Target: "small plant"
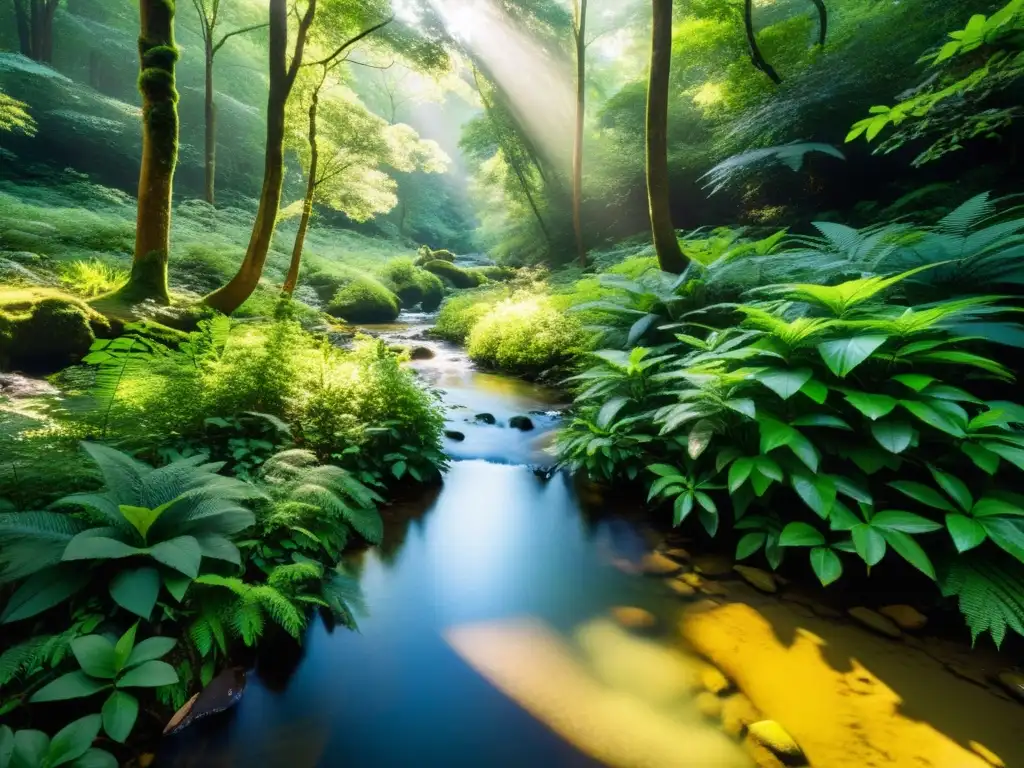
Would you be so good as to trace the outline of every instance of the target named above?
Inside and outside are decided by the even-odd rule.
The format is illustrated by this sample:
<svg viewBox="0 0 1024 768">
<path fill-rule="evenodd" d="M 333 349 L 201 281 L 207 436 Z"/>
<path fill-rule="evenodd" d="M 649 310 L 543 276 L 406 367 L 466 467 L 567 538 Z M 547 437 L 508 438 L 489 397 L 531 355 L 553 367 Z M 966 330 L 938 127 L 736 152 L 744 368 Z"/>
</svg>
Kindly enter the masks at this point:
<svg viewBox="0 0 1024 768">
<path fill-rule="evenodd" d="M 71 650 L 80 666 L 79 670 L 65 674 L 41 688 L 29 700 L 34 703 L 58 701 L 88 697 L 103 692 L 110 691 L 101 711 L 103 730 L 115 741 L 124 743 L 134 727 L 139 711 L 139 700 L 125 689 L 138 688 L 155 688 L 178 683 L 178 676 L 173 667 L 160 659 L 174 648 L 177 640 L 166 637 L 150 637 L 136 644 L 137 622 L 115 642 L 102 635 L 87 635 L 71 641 Z"/>
<path fill-rule="evenodd" d="M 65 265 L 60 281 L 72 291 L 89 298 L 108 293 L 125 284 L 129 276 L 128 270 L 112 266 L 97 259 L 90 260 L 76 260 Z"/>
<path fill-rule="evenodd" d="M 15 732 L 6 725 L 0 725 L 0 768 L 55 768 L 62 765 L 72 768 L 117 768 L 118 763 L 115 757 L 107 751 L 91 747 L 101 728 L 101 715 L 91 715 L 79 719 L 66 726 L 51 738 L 41 731 L 28 729 Z"/>
</svg>

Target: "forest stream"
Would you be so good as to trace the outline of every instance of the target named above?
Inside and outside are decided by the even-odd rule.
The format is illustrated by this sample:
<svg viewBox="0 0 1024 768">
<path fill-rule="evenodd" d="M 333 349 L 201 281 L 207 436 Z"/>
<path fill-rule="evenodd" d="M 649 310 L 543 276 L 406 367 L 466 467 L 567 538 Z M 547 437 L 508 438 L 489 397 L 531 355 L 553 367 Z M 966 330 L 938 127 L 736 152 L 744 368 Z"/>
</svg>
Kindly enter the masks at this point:
<svg viewBox="0 0 1024 768">
<path fill-rule="evenodd" d="M 740 579 L 721 558 L 690 553 L 634 523 L 636 517 L 581 499 L 567 475 L 542 472 L 562 401 L 558 391 L 474 369 L 460 348 L 424 338 L 431 315 L 403 315 L 398 324 L 367 328 L 393 342 L 428 347 L 434 356 L 410 363 L 447 404 L 450 435 L 445 446 L 453 460 L 442 487 L 421 499 L 386 508 L 384 543 L 352 557 L 369 609 L 356 634 L 313 623 L 300 650 L 265 648 L 237 707 L 165 741 L 158 764 L 290 766 L 688 766 L 708 768 L 782 765 L 754 739 L 738 740 L 755 722 L 777 721 L 793 736 L 812 766 L 909 766 L 955 768 L 1024 765 L 1019 706 L 990 681 L 1005 660 L 941 640 L 904 633 L 896 640 L 862 628 L 793 583 L 767 595 Z M 535 428 L 524 431 L 507 426 L 516 415 L 528 415 Z M 680 561 L 674 568 L 666 555 L 651 556 L 652 545 Z"/>
</svg>

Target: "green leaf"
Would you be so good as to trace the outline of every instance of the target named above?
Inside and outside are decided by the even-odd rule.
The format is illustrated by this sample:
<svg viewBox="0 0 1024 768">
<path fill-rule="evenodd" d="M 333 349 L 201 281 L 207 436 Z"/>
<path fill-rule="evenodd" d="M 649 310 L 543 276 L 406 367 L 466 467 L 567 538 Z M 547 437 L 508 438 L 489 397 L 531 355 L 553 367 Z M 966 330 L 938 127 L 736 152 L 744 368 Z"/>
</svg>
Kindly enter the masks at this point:
<svg viewBox="0 0 1024 768">
<path fill-rule="evenodd" d="M 669 465 L 663 464 L 655 464 L 647 466 L 647 470 L 652 472 L 657 475 L 664 477 L 669 476 L 679 475 L 680 473 L 678 469 Z"/>
<path fill-rule="evenodd" d="M 965 515 L 957 513 L 946 514 L 946 525 L 957 551 L 963 553 L 980 545 L 987 537 L 986 531 L 980 523 Z"/>
<path fill-rule="evenodd" d="M 116 683 L 117 688 L 142 687 L 158 687 L 177 683 L 179 679 L 177 673 L 171 665 L 162 661 L 150 660 L 132 668 L 121 676 Z"/>
<path fill-rule="evenodd" d="M 11 762 L 12 768 L 37 768 L 43 765 L 50 747 L 50 739 L 45 733 L 35 730 L 22 729 L 12 736 L 14 758 Z M 0 726 L 1 730 L 7 726 Z"/>
<path fill-rule="evenodd" d="M 876 422 L 871 425 L 871 431 L 877 442 L 884 448 L 892 453 L 897 454 L 901 453 L 909 447 L 915 435 L 915 431 L 907 422 L 899 420 L 886 420 Z"/>
<path fill-rule="evenodd" d="M 810 552 L 810 561 L 813 569 L 823 586 L 828 586 L 842 576 L 842 564 L 838 556 L 831 549 L 824 547 L 815 547 Z"/>
<path fill-rule="evenodd" d="M 92 677 L 113 680 L 118 670 L 118 659 L 115 647 L 107 638 L 100 635 L 88 635 L 71 640 L 71 650 L 83 671 Z"/>
<path fill-rule="evenodd" d="M 813 401 L 820 405 L 826 402 L 828 394 L 828 387 L 823 383 L 815 379 L 811 379 L 802 386 L 800 391 Z"/>
<path fill-rule="evenodd" d="M 844 393 L 845 399 L 855 408 L 871 420 L 876 420 L 889 414 L 896 406 L 898 401 L 890 396 L 848 391 Z"/>
<path fill-rule="evenodd" d="M 689 434 L 687 444 L 687 452 L 690 458 L 695 460 L 700 457 L 707 448 L 715 434 L 713 422 L 707 419 L 702 419 L 695 423 Z"/>
<path fill-rule="evenodd" d="M 827 427 L 851 431 L 851 427 L 843 420 L 833 415 L 817 413 L 819 414 L 811 414 L 799 417 L 791 421 L 791 426 L 814 426 Z"/>
<path fill-rule="evenodd" d="M 784 528 L 779 537 L 779 544 L 784 547 L 801 546 L 824 546 L 826 541 L 824 535 L 812 526 L 802 522 L 791 522 Z"/>
<path fill-rule="evenodd" d="M 990 476 L 995 474 L 998 469 L 1000 461 L 999 456 L 987 448 L 967 442 L 960 444 L 960 448 L 966 456 L 967 455 L 976 466 Z"/>
<path fill-rule="evenodd" d="M 759 498 L 766 492 L 773 482 L 773 479 L 759 472 L 756 473 L 752 473 L 750 477 L 750 484 L 755 496 Z"/>
<path fill-rule="evenodd" d="M 837 377 L 844 378 L 858 366 L 867 359 L 881 346 L 887 341 L 888 336 L 874 335 L 867 335 L 825 342 L 818 345 L 818 351 L 828 367 Z"/>
<path fill-rule="evenodd" d="M 728 476 L 728 488 L 730 493 L 734 493 L 748 479 L 754 466 L 754 460 L 748 457 L 742 457 L 735 460 L 729 469 Z"/>
<path fill-rule="evenodd" d="M 99 732 L 101 724 L 101 715 L 89 715 L 67 725 L 54 736 L 50 743 L 45 763 L 48 768 L 54 768 L 77 759 L 89 749 Z"/>
<path fill-rule="evenodd" d="M 596 421 L 597 426 L 603 429 L 607 429 L 616 416 L 629 401 L 629 398 L 621 396 L 609 399 L 601 408 L 598 414 Z"/>
<path fill-rule="evenodd" d="M 889 483 L 890 487 L 917 501 L 933 508 L 948 512 L 954 512 L 955 508 L 939 493 L 935 489 L 913 481 L 895 481 Z"/>
<path fill-rule="evenodd" d="M 141 554 L 145 551 L 112 538 L 92 535 L 91 531 L 87 530 L 73 537 L 69 542 L 62 556 L 62 561 L 110 559 L 118 559 Z"/>
<path fill-rule="evenodd" d="M 906 386 L 916 392 L 920 392 L 937 380 L 933 377 L 922 374 L 916 374 L 910 373 L 897 375 L 892 377 L 893 380 Z"/>
<path fill-rule="evenodd" d="M 980 522 L 991 540 L 999 547 L 1022 563 L 1024 563 L 1024 529 L 1015 521 L 1004 518 L 983 518 Z"/>
<path fill-rule="evenodd" d="M 798 432 L 797 433 L 787 447 L 813 472 L 817 472 L 820 461 L 820 455 L 816 447 L 803 435 Z"/>
<path fill-rule="evenodd" d="M 69 768 L 118 768 L 118 763 L 115 757 L 110 753 L 101 749 L 93 748 L 88 750 L 71 764 Z"/>
<path fill-rule="evenodd" d="M 966 486 L 961 480 L 929 464 L 928 467 L 933 477 L 939 485 L 957 504 L 963 511 L 970 511 L 973 506 L 973 499 Z"/>
<path fill-rule="evenodd" d="M 702 506 L 698 510 L 698 516 L 701 523 L 710 536 L 714 537 L 717 533 L 719 525 L 719 515 L 717 510 L 710 510 Z"/>
<path fill-rule="evenodd" d="M 801 471 L 791 472 L 790 481 L 793 488 L 801 498 L 822 520 L 827 518 L 836 499 L 837 490 L 834 482 L 828 475 L 814 475 Z"/>
<path fill-rule="evenodd" d="M 813 377 L 813 371 L 807 367 L 795 370 L 779 369 L 764 369 L 753 375 L 753 378 L 779 395 L 782 399 L 787 400 L 799 391 Z"/>
<path fill-rule="evenodd" d="M 1024 516 L 1024 510 L 1019 505 L 1004 499 L 992 497 L 984 497 L 975 504 L 971 511 L 971 515 L 976 518 L 980 518 L 1000 516 L 1019 517 Z"/>
<path fill-rule="evenodd" d="M 723 405 L 728 408 L 744 415 L 751 419 L 756 418 L 756 406 L 754 400 L 747 398 L 735 398 L 724 401 Z"/>
<path fill-rule="evenodd" d="M 776 448 L 788 445 L 800 434 L 788 425 L 771 418 L 763 418 L 758 421 L 760 433 L 760 451 L 765 454 Z"/>
<path fill-rule="evenodd" d="M 759 456 L 754 458 L 754 465 L 760 475 L 780 483 L 784 476 L 781 468 L 775 460 L 767 456 Z"/>
<path fill-rule="evenodd" d="M 115 690 L 110 695 L 105 702 L 101 711 L 104 731 L 116 742 L 124 743 L 131 732 L 137 719 L 139 708 L 139 703 L 136 697 L 126 692 Z"/>
<path fill-rule="evenodd" d="M 156 603 L 161 583 L 160 575 L 156 568 L 146 567 L 134 570 L 120 571 L 111 581 L 109 587 L 110 595 L 116 603 L 129 612 L 148 620 Z"/>
<path fill-rule="evenodd" d="M 834 531 L 847 531 L 851 530 L 862 522 L 846 505 L 838 501 L 834 504 L 829 517 L 830 529 Z"/>
<path fill-rule="evenodd" d="M 175 600 L 180 603 L 183 599 L 193 580 L 183 574 L 173 573 L 166 573 L 163 577 L 163 582 L 165 587 Z"/>
<path fill-rule="evenodd" d="M 37 691 L 30 699 L 32 703 L 55 701 L 87 697 L 110 687 L 110 683 L 90 677 L 83 670 L 78 670 L 63 675 Z"/>
<path fill-rule="evenodd" d="M 404 475 L 406 473 L 407 465 L 405 461 L 399 461 L 392 465 L 391 469 L 392 473 L 397 479 L 401 479 Z"/>
<path fill-rule="evenodd" d="M 679 526 L 689 515 L 693 509 L 694 501 L 694 495 L 690 490 L 677 496 L 674 505 L 674 526 Z"/>
<path fill-rule="evenodd" d="M 742 560 L 748 558 L 760 550 L 762 546 L 766 543 L 767 537 L 766 533 L 754 532 L 743 535 L 740 539 L 737 545 L 736 554 L 736 560 Z"/>
<path fill-rule="evenodd" d="M 125 663 L 125 668 L 130 668 L 147 661 L 161 658 L 171 651 L 175 646 L 177 642 L 175 638 L 155 636 L 143 640 L 132 650 Z"/>
<path fill-rule="evenodd" d="M 163 506 L 155 509 L 151 509 L 146 507 L 126 505 L 119 505 L 119 512 L 138 532 L 142 536 L 144 541 L 149 529 L 167 507 Z"/>
<path fill-rule="evenodd" d="M 886 541 L 880 532 L 868 524 L 859 524 L 852 529 L 851 533 L 856 552 L 868 566 L 874 566 L 883 558 L 886 550 Z"/>
<path fill-rule="evenodd" d="M 1020 469 L 1024 470 L 1024 449 L 1017 448 L 993 441 L 987 441 L 982 444 L 985 448 L 1011 463 Z"/>
<path fill-rule="evenodd" d="M 24 581 L 10 598 L 0 617 L 0 623 L 5 624 L 33 617 L 61 603 L 85 587 L 89 581 L 88 576 L 75 566 L 57 565 L 34 574 Z"/>
<path fill-rule="evenodd" d="M 927 555 L 917 542 L 909 535 L 900 531 L 884 530 L 881 533 L 890 546 L 906 561 L 933 580 L 936 578 L 934 567 Z"/>
<path fill-rule="evenodd" d="M 908 411 L 921 421 L 936 429 L 956 437 L 965 437 L 965 431 L 947 416 L 926 403 L 915 401 L 901 400 L 900 404 Z"/>
<path fill-rule="evenodd" d="M 150 548 L 149 553 L 153 559 L 181 573 L 194 579 L 198 574 L 202 557 L 201 547 L 197 539 L 191 536 L 180 536 L 158 543 Z"/>
<path fill-rule="evenodd" d="M 900 531 L 912 534 L 926 533 L 941 530 L 943 526 L 935 521 L 913 513 L 899 510 L 886 510 L 876 514 L 872 519 L 871 524 L 877 528 Z"/>
<path fill-rule="evenodd" d="M 873 503 L 873 498 L 870 492 L 860 484 L 844 476 L 833 475 L 832 478 L 838 492 L 858 502 L 869 505 Z"/>
</svg>

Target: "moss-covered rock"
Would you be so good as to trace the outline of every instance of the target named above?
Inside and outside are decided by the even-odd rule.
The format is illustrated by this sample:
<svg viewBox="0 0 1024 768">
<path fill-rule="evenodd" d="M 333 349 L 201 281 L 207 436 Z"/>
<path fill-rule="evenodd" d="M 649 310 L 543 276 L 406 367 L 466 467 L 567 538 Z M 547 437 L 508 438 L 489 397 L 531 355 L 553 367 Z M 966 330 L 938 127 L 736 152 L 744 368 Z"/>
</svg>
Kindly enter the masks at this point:
<svg viewBox="0 0 1024 768">
<path fill-rule="evenodd" d="M 442 261 L 454 263 L 456 256 L 450 251 L 445 249 L 435 250 L 430 249 L 429 246 L 424 245 L 420 247 L 415 263 L 416 266 L 423 266 L 432 261 Z"/>
<path fill-rule="evenodd" d="M 86 354 L 97 336 L 109 336 L 112 331 L 110 322 L 83 301 L 58 291 L 36 288 L 0 290 L 0 368 L 15 368 L 38 372 L 52 372 L 78 361 Z"/>
<path fill-rule="evenodd" d="M 485 278 L 480 274 L 463 269 L 449 262 L 441 260 L 433 260 L 423 265 L 423 269 L 437 276 L 454 287 L 462 289 L 476 287 L 482 284 Z"/>
<path fill-rule="evenodd" d="M 409 309 L 419 306 L 426 311 L 432 311 L 439 306 L 444 296 L 444 284 L 437 276 L 418 267 L 409 259 L 396 259 L 387 264 L 382 273 L 382 279 L 386 286 L 398 296 L 402 307 Z"/>
<path fill-rule="evenodd" d="M 328 314 L 351 322 L 378 323 L 393 322 L 397 317 L 400 310 L 399 297 L 378 281 L 368 276 L 358 276 L 352 278 L 337 290 L 325 308 Z"/>
<path fill-rule="evenodd" d="M 420 269 L 418 273 L 421 286 L 423 290 L 423 296 L 420 303 L 421 309 L 428 312 L 436 310 L 440 305 L 444 298 L 445 288 L 443 281 L 438 277 L 432 273 Z"/>
</svg>

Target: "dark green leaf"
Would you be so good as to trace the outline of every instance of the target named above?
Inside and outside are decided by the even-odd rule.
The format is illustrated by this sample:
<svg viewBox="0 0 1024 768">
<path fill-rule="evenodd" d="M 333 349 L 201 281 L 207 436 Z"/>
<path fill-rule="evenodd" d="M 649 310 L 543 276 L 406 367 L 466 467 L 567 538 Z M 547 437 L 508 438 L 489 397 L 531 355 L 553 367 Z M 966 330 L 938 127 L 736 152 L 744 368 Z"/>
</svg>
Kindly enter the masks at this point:
<svg viewBox="0 0 1024 768">
<path fill-rule="evenodd" d="M 868 566 L 874 566 L 883 558 L 886 550 L 886 542 L 880 531 L 867 524 L 860 524 L 851 529 L 851 533 L 856 551 Z"/>
<path fill-rule="evenodd" d="M 830 529 L 834 531 L 848 531 L 857 525 L 861 524 L 862 520 L 855 515 L 846 505 L 838 500 L 833 506 L 829 516 Z"/>
<path fill-rule="evenodd" d="M 783 530 L 779 537 L 779 544 L 786 547 L 793 546 L 823 546 L 825 543 L 825 538 L 823 534 L 809 524 L 798 522 L 790 522 Z"/>
<path fill-rule="evenodd" d="M 820 461 L 820 454 L 814 444 L 799 432 L 794 437 L 788 444 L 789 449 L 813 472 L 817 472 Z"/>
<path fill-rule="evenodd" d="M 784 400 L 788 399 L 798 392 L 813 377 L 813 371 L 807 367 L 795 370 L 779 369 L 762 369 L 752 377 L 776 393 Z"/>
<path fill-rule="evenodd" d="M 993 441 L 987 441 L 981 444 L 987 449 L 1013 464 L 1020 469 L 1024 470 L 1024 449 L 1017 448 Z"/>
<path fill-rule="evenodd" d="M 647 466 L 647 469 L 655 474 L 663 477 L 668 476 L 679 475 L 680 473 L 678 469 L 669 465 L 663 464 L 656 464 Z"/>
<path fill-rule="evenodd" d="M 851 431 L 851 427 L 843 420 L 833 415 L 817 413 L 803 416 L 795 419 L 791 422 L 792 426 L 814 426 L 827 427 Z"/>
<path fill-rule="evenodd" d="M 45 763 L 48 768 L 53 768 L 75 760 L 81 756 L 90 748 L 100 729 L 101 721 L 100 715 L 89 715 L 67 725 L 56 734 L 51 741 Z"/>
<path fill-rule="evenodd" d="M 703 526 L 710 536 L 714 537 L 717 533 L 719 522 L 719 516 L 717 511 L 713 511 L 701 506 L 698 510 L 698 516 Z"/>
<path fill-rule="evenodd" d="M 110 753 L 104 750 L 95 748 L 91 748 L 70 764 L 70 768 L 118 768 L 118 763 L 115 757 Z"/>
<path fill-rule="evenodd" d="M 895 510 L 886 510 L 876 514 L 872 519 L 871 524 L 877 528 L 900 531 L 912 534 L 926 533 L 941 530 L 942 525 L 925 517 L 910 512 Z"/>
<path fill-rule="evenodd" d="M 119 743 L 124 743 L 133 728 L 137 718 L 139 707 L 138 699 L 130 694 L 122 691 L 114 690 L 105 702 L 101 711 L 104 730 L 110 738 Z"/>
<path fill-rule="evenodd" d="M 1004 518 L 983 518 L 980 522 L 991 540 L 999 547 L 1022 563 L 1024 563 L 1024 527 L 1016 521 Z"/>
<path fill-rule="evenodd" d="M 14 592 L 0 616 L 0 623 L 10 623 L 35 616 L 61 603 L 88 585 L 88 576 L 75 566 L 65 565 L 58 565 L 33 574 Z"/>
<path fill-rule="evenodd" d="M 168 573 L 163 576 L 163 583 L 167 590 L 177 602 L 181 602 L 193 580 L 184 574 L 174 573 Z"/>
<path fill-rule="evenodd" d="M 881 346 L 885 343 L 888 337 L 877 335 L 867 335 L 824 342 L 818 345 L 819 353 L 831 371 L 840 378 L 844 378 Z"/>
<path fill-rule="evenodd" d="M 888 396 L 884 395 L 847 391 L 843 395 L 849 403 L 869 419 L 876 420 L 889 414 L 897 405 L 897 400 Z"/>
<path fill-rule="evenodd" d="M 83 671 L 77 670 L 60 677 L 45 686 L 35 693 L 30 699 L 33 703 L 65 700 L 90 696 L 109 687 L 111 683 L 90 677 Z"/>
<path fill-rule="evenodd" d="M 957 504 L 963 511 L 969 511 L 973 506 L 973 499 L 966 485 L 959 479 L 929 464 L 928 467 L 935 480 L 939 485 Z"/>
<path fill-rule="evenodd" d="M 920 483 L 909 481 L 895 481 L 888 484 L 893 488 L 913 499 L 933 508 L 949 512 L 955 511 L 954 507 L 936 490 Z"/>
<path fill-rule="evenodd" d="M 178 683 L 178 675 L 172 666 L 162 661 L 148 660 L 130 669 L 119 678 L 116 684 L 117 688 L 142 687 L 157 687 Z"/>
<path fill-rule="evenodd" d="M 990 450 L 980 445 L 976 445 L 968 442 L 965 442 L 960 445 L 961 450 L 967 455 L 978 468 L 990 475 L 994 475 L 997 471 L 999 466 L 1000 460 L 999 456 Z"/>
<path fill-rule="evenodd" d="M 802 386 L 800 391 L 809 398 L 820 405 L 826 402 L 828 394 L 828 387 L 823 383 L 815 379 L 811 379 Z"/>
<path fill-rule="evenodd" d="M 132 650 L 125 663 L 125 668 L 130 668 L 147 661 L 161 658 L 171 651 L 175 646 L 177 642 L 174 638 L 155 636 L 143 640 Z"/>
<path fill-rule="evenodd" d="M 146 567 L 140 569 L 121 571 L 111 580 L 109 587 L 110 595 L 116 603 L 129 612 L 148 620 L 156 603 L 161 581 L 159 573 L 156 568 Z"/>
<path fill-rule="evenodd" d="M 195 578 L 198 574 L 203 552 L 197 539 L 191 536 L 180 536 L 152 546 L 149 551 L 152 558 L 165 565 L 191 578 Z"/>
<path fill-rule="evenodd" d="M 962 553 L 979 546 L 987 537 L 984 527 L 978 522 L 962 514 L 956 513 L 946 514 L 946 526 L 957 550 Z"/>
<path fill-rule="evenodd" d="M 892 377 L 892 379 L 906 386 L 916 392 L 920 392 L 937 380 L 933 377 L 922 374 L 901 374 Z"/>
<path fill-rule="evenodd" d="M 75 536 L 68 544 L 62 556 L 62 561 L 109 559 L 119 559 L 140 554 L 144 551 L 112 538 L 92 535 L 88 530 Z"/>
<path fill-rule="evenodd" d="M 933 580 L 936 578 L 933 565 L 925 552 L 910 535 L 899 531 L 883 530 L 881 533 L 890 546 L 905 560 Z"/>
<path fill-rule="evenodd" d="M 693 508 L 694 502 L 694 497 L 692 492 L 688 491 L 677 496 L 674 505 L 674 525 L 679 526 L 689 515 Z"/>
<path fill-rule="evenodd" d="M 737 545 L 736 554 L 736 560 L 742 560 L 748 558 L 760 550 L 767 540 L 766 533 L 754 532 L 743 535 L 740 539 Z"/>
<path fill-rule="evenodd" d="M 897 454 L 901 453 L 909 447 L 915 435 L 915 431 L 907 422 L 900 420 L 878 421 L 871 425 L 871 431 L 877 442 L 884 448 L 892 453 Z"/>
<path fill-rule="evenodd" d="M 742 457 L 735 460 L 729 469 L 728 478 L 728 488 L 730 493 L 734 493 L 749 477 L 754 466 L 754 460 L 748 457 Z"/>
<path fill-rule="evenodd" d="M 80 666 L 88 675 L 98 678 L 112 680 L 118 671 L 118 661 L 115 647 L 107 638 L 100 635 L 88 635 L 71 640 L 71 649 Z"/>
<path fill-rule="evenodd" d="M 790 477 L 790 483 L 800 497 L 822 520 L 827 518 L 836 499 L 837 490 L 834 482 L 828 475 L 814 475 L 801 471 L 794 471 Z"/>
<path fill-rule="evenodd" d="M 763 418 L 758 421 L 760 432 L 760 449 L 762 453 L 767 453 L 776 448 L 788 445 L 800 435 L 797 431 L 788 425 L 774 419 Z"/>
<path fill-rule="evenodd" d="M 842 576 L 842 564 L 838 556 L 831 549 L 824 547 L 815 547 L 810 552 L 810 561 L 813 569 L 823 586 L 828 586 Z"/>
<path fill-rule="evenodd" d="M 917 401 L 900 400 L 900 404 L 908 411 L 920 420 L 932 427 L 955 437 L 961 437 L 965 435 L 964 429 L 945 414 L 928 404 Z"/>
</svg>

